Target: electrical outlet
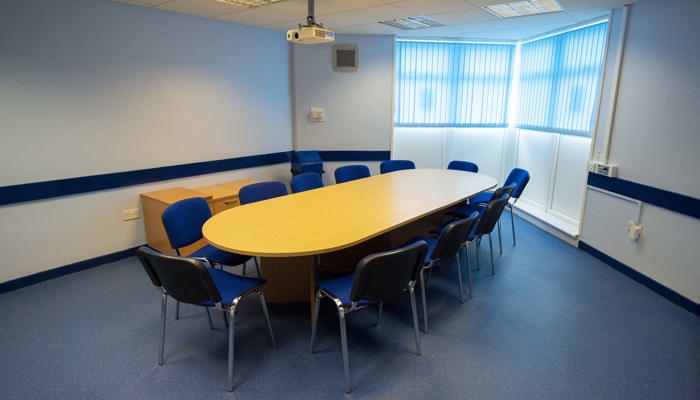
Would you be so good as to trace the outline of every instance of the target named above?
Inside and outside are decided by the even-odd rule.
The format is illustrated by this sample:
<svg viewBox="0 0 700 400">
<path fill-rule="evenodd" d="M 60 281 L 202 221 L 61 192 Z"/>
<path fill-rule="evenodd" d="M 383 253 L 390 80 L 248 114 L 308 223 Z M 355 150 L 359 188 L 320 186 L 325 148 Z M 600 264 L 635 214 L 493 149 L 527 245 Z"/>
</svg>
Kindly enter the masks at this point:
<svg viewBox="0 0 700 400">
<path fill-rule="evenodd" d="M 140 211 L 137 207 L 132 209 L 127 209 L 122 211 L 122 219 L 123 221 L 127 221 L 141 218 Z"/>
</svg>

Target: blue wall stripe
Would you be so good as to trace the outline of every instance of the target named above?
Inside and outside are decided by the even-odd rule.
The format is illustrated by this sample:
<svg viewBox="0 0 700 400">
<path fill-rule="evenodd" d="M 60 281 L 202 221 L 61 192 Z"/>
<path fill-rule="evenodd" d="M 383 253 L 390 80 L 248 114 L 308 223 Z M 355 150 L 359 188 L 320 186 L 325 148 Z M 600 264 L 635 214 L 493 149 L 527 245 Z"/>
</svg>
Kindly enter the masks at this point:
<svg viewBox="0 0 700 400">
<path fill-rule="evenodd" d="M 290 161 L 290 152 L 285 152 L 273 153 L 194 163 L 138 170 L 48 181 L 15 185 L 0 187 L 0 205 L 52 198 L 155 182 L 232 170 L 284 163 Z"/>
<path fill-rule="evenodd" d="M 596 249 L 583 241 L 579 241 L 579 248 L 586 252 L 639 283 L 647 287 L 673 303 L 695 314 L 700 316 L 700 305 L 682 295 L 626 265 Z"/>
<path fill-rule="evenodd" d="M 129 249 L 64 266 L 41 272 L 6 282 L 0 284 L 0 294 L 10 291 L 42 282 L 48 280 L 102 265 L 108 263 L 118 261 L 135 255 L 138 247 L 134 247 Z"/>
<path fill-rule="evenodd" d="M 13 185 L 0 187 L 0 205 L 5 205 L 72 195 L 149 183 L 247 168 L 260 167 L 290 162 L 291 152 L 279 152 L 218 160 L 201 162 L 130 171 L 80 177 L 32 183 Z M 381 161 L 390 159 L 390 151 L 319 151 L 323 161 Z"/>
<path fill-rule="evenodd" d="M 632 198 L 686 215 L 696 218 L 700 218 L 700 199 L 677 193 L 617 178 L 610 178 L 589 172 L 587 183 L 588 185 Z"/>
</svg>

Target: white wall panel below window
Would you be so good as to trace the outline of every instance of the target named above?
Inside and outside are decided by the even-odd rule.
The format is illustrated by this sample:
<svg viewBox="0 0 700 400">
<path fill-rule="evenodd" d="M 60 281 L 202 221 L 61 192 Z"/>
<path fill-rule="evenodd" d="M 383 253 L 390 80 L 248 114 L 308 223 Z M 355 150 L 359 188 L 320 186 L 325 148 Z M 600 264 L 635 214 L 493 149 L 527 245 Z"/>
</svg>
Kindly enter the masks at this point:
<svg viewBox="0 0 700 400">
<path fill-rule="evenodd" d="M 504 133 L 505 129 L 497 128 L 465 128 L 461 129 L 453 129 L 453 159 L 469 161 L 476 163 L 479 167 L 479 172 L 490 176 L 501 181 L 502 157 L 502 153 Z"/>
<path fill-rule="evenodd" d="M 549 206 L 551 180 L 553 179 L 556 158 L 557 144 L 557 135 L 555 134 L 525 130 L 521 130 L 519 138 L 518 147 L 517 166 L 526 170 L 530 173 L 531 178 L 526 188 L 520 199 L 543 210 L 547 210 Z"/>
<path fill-rule="evenodd" d="M 443 128 L 402 128 L 396 127 L 394 130 L 392 152 L 391 159 L 406 159 L 414 161 L 417 168 L 443 168 L 446 166 L 443 162 L 445 131 Z"/>
<path fill-rule="evenodd" d="M 571 222 L 578 223 L 580 217 L 587 176 L 587 170 L 586 166 L 591 143 L 590 138 L 581 137 L 569 135 L 560 135 L 559 144 L 551 206 L 551 211 L 556 213 L 565 218 L 569 218 Z"/>
</svg>

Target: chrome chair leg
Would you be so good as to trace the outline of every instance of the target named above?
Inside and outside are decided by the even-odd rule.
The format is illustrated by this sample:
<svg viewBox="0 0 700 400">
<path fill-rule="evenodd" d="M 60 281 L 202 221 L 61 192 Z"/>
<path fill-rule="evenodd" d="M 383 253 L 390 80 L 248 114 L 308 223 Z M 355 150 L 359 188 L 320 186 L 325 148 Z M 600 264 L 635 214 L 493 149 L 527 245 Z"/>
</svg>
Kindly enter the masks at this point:
<svg viewBox="0 0 700 400">
<path fill-rule="evenodd" d="M 508 206 L 511 216 L 512 233 L 513 239 L 513 244 L 515 247 L 516 243 L 515 231 L 514 222 L 513 208 L 512 205 L 510 203 L 505 204 Z"/>
<path fill-rule="evenodd" d="M 209 309 L 209 307 L 205 307 L 205 308 L 208 318 L 209 325 L 211 330 L 213 330 L 215 329 L 213 323 Z"/>
<path fill-rule="evenodd" d="M 494 258 L 493 260 L 492 237 L 490 232 L 489 234 L 489 238 L 490 254 L 492 270 L 492 275 L 495 275 Z"/>
<path fill-rule="evenodd" d="M 234 304 L 229 310 L 230 323 L 229 324 L 229 335 L 228 354 L 227 387 L 228 392 L 233 392 L 233 376 L 234 354 L 234 346 L 235 324 L 235 311 L 236 305 Z"/>
<path fill-rule="evenodd" d="M 460 301 L 463 305 L 464 301 L 464 293 L 462 280 L 461 265 L 459 253 L 459 249 L 456 255 L 456 263 L 458 275 L 458 279 L 459 293 Z"/>
<path fill-rule="evenodd" d="M 310 351 L 313 355 L 314 350 L 314 346 L 318 323 L 320 303 L 321 298 L 321 294 L 317 291 L 315 298 L 314 314 L 314 318 L 312 326 L 312 332 L 310 346 Z"/>
<path fill-rule="evenodd" d="M 380 301 L 378 304 L 378 309 L 376 322 L 375 326 L 378 326 L 380 321 L 381 313 L 382 315 L 383 305 L 383 301 Z"/>
<path fill-rule="evenodd" d="M 178 301 L 176 301 L 176 307 L 175 320 L 179 320 L 180 306 L 180 302 Z"/>
<path fill-rule="evenodd" d="M 502 244 L 501 227 L 501 223 L 500 216 L 497 224 L 498 228 L 499 252 L 499 254 L 502 254 Z"/>
<path fill-rule="evenodd" d="M 480 248 L 479 244 L 480 242 L 480 238 L 478 238 L 474 241 L 475 243 L 476 256 L 477 266 L 477 271 L 480 271 L 480 263 L 479 252 Z"/>
<path fill-rule="evenodd" d="M 420 279 L 421 291 L 423 311 L 424 327 L 424 331 L 426 334 L 429 333 L 428 328 L 428 319 L 427 304 L 425 288 L 424 270 L 422 267 L 419 275 Z"/>
<path fill-rule="evenodd" d="M 469 293 L 469 299 L 473 298 L 472 280 L 471 276 L 471 272 L 469 256 L 469 245 L 468 243 L 463 246 L 465 250 L 465 255 L 467 276 Z"/>
<path fill-rule="evenodd" d="M 244 276 L 246 275 L 247 261 L 242 264 L 242 275 Z"/>
<path fill-rule="evenodd" d="M 411 305 L 413 322 L 417 353 L 416 353 L 419 357 L 422 353 L 420 343 L 419 332 L 419 328 L 416 303 L 414 286 L 409 287 L 409 293 Z"/>
<path fill-rule="evenodd" d="M 270 336 L 271 342 L 273 349 L 276 348 L 276 344 L 268 312 L 268 310 L 264 296 L 262 290 L 258 289 L 257 293 L 258 293 L 261 306 L 267 325 Z"/>
<path fill-rule="evenodd" d="M 165 334 L 166 318 L 167 298 L 167 294 L 163 293 L 162 296 L 161 319 L 161 334 L 159 348 L 159 352 L 158 365 L 162 366 L 164 362 L 163 363 L 164 355 L 164 344 Z"/>
<path fill-rule="evenodd" d="M 256 267 L 257 275 L 258 273 L 258 278 L 262 278 L 261 272 L 260 271 L 259 264 L 257 258 L 258 257 L 253 257 L 254 262 Z"/>
<path fill-rule="evenodd" d="M 347 338 L 345 318 L 345 312 L 341 310 L 338 310 L 340 328 L 341 340 L 342 355 L 343 359 L 344 377 L 344 392 L 347 394 L 351 392 L 351 387 L 349 365 Z"/>
</svg>

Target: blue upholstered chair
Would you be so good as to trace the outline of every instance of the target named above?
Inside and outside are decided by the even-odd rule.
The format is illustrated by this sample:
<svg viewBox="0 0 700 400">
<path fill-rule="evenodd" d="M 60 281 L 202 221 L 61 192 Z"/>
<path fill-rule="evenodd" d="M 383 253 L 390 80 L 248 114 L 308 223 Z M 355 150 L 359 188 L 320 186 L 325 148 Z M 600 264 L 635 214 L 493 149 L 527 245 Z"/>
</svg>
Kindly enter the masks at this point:
<svg viewBox="0 0 700 400">
<path fill-rule="evenodd" d="M 460 302 L 464 304 L 464 295 L 461 269 L 459 253 L 461 247 L 463 247 L 478 218 L 478 213 L 475 212 L 466 218 L 453 221 L 447 224 L 441 231 L 438 237 L 420 237 L 412 239 L 409 243 L 420 241 L 425 241 L 428 245 L 428 250 L 425 258 L 423 267 L 420 272 L 421 293 L 422 299 L 424 323 L 424 331 L 428 334 L 428 321 L 427 302 L 425 289 L 426 281 L 425 274 L 431 272 L 433 267 L 444 265 L 451 265 L 456 264 L 458 275 L 458 282 Z M 468 247 L 467 249 L 466 258 L 469 293 L 470 299 L 472 296 L 471 274 L 469 266 Z"/>
<path fill-rule="evenodd" d="M 509 209 L 511 216 L 511 220 L 513 240 L 513 245 L 516 245 L 516 243 L 513 210 L 512 206 L 521 195 L 530 179 L 530 175 L 528 171 L 518 168 L 514 168 L 509 174 L 503 186 L 508 186 L 515 182 L 516 186 L 509 197 L 513 199 L 512 204 L 509 201 L 506 205 Z M 476 196 L 470 198 L 470 203 L 477 204 L 484 204 L 489 202 L 492 196 L 493 192 L 484 192 Z"/>
<path fill-rule="evenodd" d="M 424 241 L 418 241 L 407 246 L 397 249 L 369 255 L 363 258 L 358 264 L 355 273 L 339 278 L 319 281 L 317 285 L 313 327 L 310 347 L 313 354 L 319 318 L 319 307 L 321 299 L 326 297 L 332 300 L 337 307 L 340 325 L 341 344 L 344 370 L 344 387 L 345 393 L 350 393 L 351 389 L 345 315 L 373 304 L 380 303 L 377 318 L 378 325 L 384 301 L 391 300 L 408 291 L 411 304 L 417 355 L 421 356 L 418 322 L 414 289 L 418 273 L 422 266 L 428 246 Z"/>
<path fill-rule="evenodd" d="M 193 244 L 203 238 L 202 227 L 212 215 L 208 202 L 204 198 L 196 197 L 178 201 L 168 206 L 161 215 L 162 222 L 169 240 L 171 247 L 175 250 L 177 255 L 182 255 L 179 249 Z M 187 256 L 204 259 L 210 264 L 224 266 L 234 266 L 243 264 L 243 274 L 245 275 L 246 262 L 251 259 L 251 256 L 237 254 L 221 250 L 209 244 L 205 245 Z M 176 305 L 176 318 L 179 318 L 179 303 Z M 257 260 L 255 260 L 258 276 L 260 276 Z"/>
<path fill-rule="evenodd" d="M 459 218 L 463 218 L 476 211 L 479 215 L 483 213 L 488 203 L 469 203 L 453 211 L 447 213 L 453 215 Z M 507 194 L 510 196 L 517 186 L 515 182 L 514 182 L 509 185 L 498 188 L 493 192 L 489 200 L 494 200 L 500 198 L 503 194 Z M 501 233 L 500 220 L 499 218 L 498 225 L 499 252 L 502 254 L 502 246 Z"/>
<path fill-rule="evenodd" d="M 400 170 L 411 169 L 415 169 L 415 163 L 410 160 L 389 160 L 383 161 L 380 165 L 380 173 L 383 174 Z"/>
<path fill-rule="evenodd" d="M 306 172 L 293 176 L 292 180 L 290 185 L 293 193 L 296 193 L 314 189 L 320 188 L 324 186 L 322 178 L 320 174 L 315 172 Z"/>
<path fill-rule="evenodd" d="M 489 246 L 492 271 L 493 276 L 495 273 L 495 266 L 493 257 L 492 238 L 491 234 L 500 218 L 502 212 L 510 197 L 506 192 L 500 198 L 491 200 L 486 206 L 480 215 L 478 221 L 475 225 L 465 241 L 465 245 L 468 247 L 471 243 L 476 243 L 476 247 L 477 268 L 480 269 L 479 256 L 479 244 L 483 236 L 487 235 L 489 239 Z"/>
<path fill-rule="evenodd" d="M 239 191 L 239 196 L 240 204 L 243 205 L 286 195 L 288 194 L 287 188 L 282 182 L 274 181 L 269 181 L 265 182 L 260 182 L 244 186 Z"/>
<path fill-rule="evenodd" d="M 472 162 L 459 160 L 453 160 L 448 164 L 447 169 L 465 171 L 469 172 L 478 173 L 478 165 Z"/>
<path fill-rule="evenodd" d="M 337 168 L 334 172 L 336 184 L 342 183 L 363 178 L 369 177 L 371 176 L 369 168 L 365 165 L 345 165 Z"/>
<path fill-rule="evenodd" d="M 276 345 L 264 297 L 261 286 L 265 283 L 264 279 L 241 277 L 222 270 L 208 267 L 199 260 L 194 258 L 164 255 L 148 247 L 140 247 L 137 252 L 137 256 L 154 285 L 160 288 L 162 292 L 161 311 L 161 328 L 158 365 L 164 365 L 164 346 L 166 319 L 167 298 L 171 297 L 180 302 L 206 307 L 215 307 L 229 316 L 228 329 L 228 360 L 227 389 L 230 393 L 233 389 L 234 338 L 236 309 L 240 300 L 252 294 L 258 294 L 263 313 L 266 321 L 273 349 Z"/>
</svg>

